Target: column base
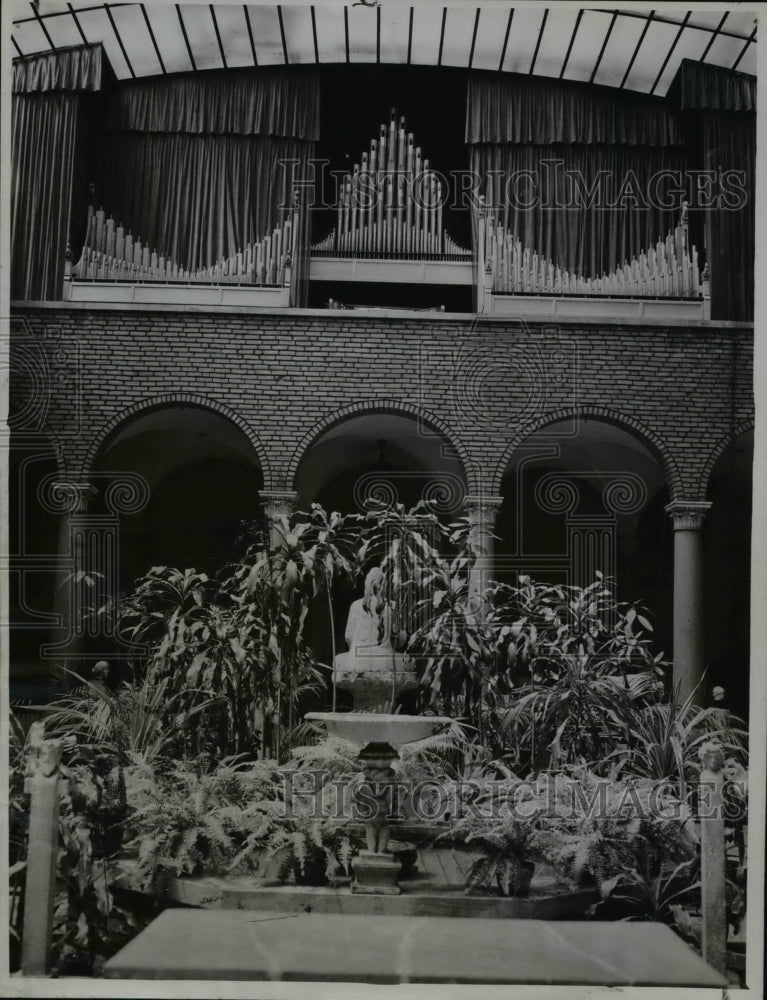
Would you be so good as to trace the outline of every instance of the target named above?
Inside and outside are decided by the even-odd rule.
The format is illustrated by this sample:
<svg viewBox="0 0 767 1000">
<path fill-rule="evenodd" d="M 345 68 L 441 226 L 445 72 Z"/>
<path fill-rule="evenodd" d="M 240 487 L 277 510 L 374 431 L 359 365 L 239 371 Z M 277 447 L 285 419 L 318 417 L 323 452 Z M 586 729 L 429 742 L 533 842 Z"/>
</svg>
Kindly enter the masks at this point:
<svg viewBox="0 0 767 1000">
<path fill-rule="evenodd" d="M 401 863 L 390 853 L 378 853 L 367 850 L 361 850 L 357 858 L 352 861 L 352 867 L 355 877 L 350 889 L 353 893 L 364 894 L 375 894 L 398 895 L 401 891 L 397 881 L 401 868 Z"/>
</svg>

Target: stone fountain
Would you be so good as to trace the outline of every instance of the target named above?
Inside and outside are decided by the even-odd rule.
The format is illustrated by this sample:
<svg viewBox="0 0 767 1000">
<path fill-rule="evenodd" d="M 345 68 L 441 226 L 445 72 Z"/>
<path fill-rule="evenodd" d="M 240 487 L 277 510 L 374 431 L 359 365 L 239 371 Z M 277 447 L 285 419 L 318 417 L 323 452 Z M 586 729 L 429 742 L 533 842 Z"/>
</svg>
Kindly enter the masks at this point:
<svg viewBox="0 0 767 1000">
<path fill-rule="evenodd" d="M 411 660 L 394 650 L 390 633 L 390 610 L 379 594 L 380 570 L 374 569 L 367 574 L 364 596 L 351 604 L 345 635 L 349 650 L 336 656 L 334 662 L 334 678 L 338 688 L 352 692 L 355 711 L 348 713 L 308 713 L 306 720 L 323 722 L 330 733 L 363 745 L 359 756 L 364 778 L 354 789 L 355 814 L 364 821 L 367 846 L 352 863 L 355 877 L 351 887 L 353 892 L 373 894 L 400 894 L 397 878 L 401 863 L 388 851 L 389 829 L 394 800 L 394 773 L 391 763 L 397 759 L 399 746 L 431 736 L 450 725 L 451 720 L 443 717 L 375 713 L 382 703 L 392 704 L 399 693 L 417 687 L 417 676 Z"/>
</svg>

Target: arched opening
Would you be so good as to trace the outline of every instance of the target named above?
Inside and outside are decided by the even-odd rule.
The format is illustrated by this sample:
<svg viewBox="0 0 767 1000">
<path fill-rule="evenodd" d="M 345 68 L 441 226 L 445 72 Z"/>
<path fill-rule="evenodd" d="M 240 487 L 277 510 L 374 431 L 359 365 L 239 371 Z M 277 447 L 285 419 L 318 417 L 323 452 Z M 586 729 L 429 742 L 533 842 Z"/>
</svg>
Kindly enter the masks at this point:
<svg viewBox="0 0 767 1000">
<path fill-rule="evenodd" d="M 706 658 L 705 698 L 710 702 L 714 685 L 724 687 L 727 707 L 743 717 L 748 716 L 749 666 L 751 509 L 752 501 L 754 432 L 748 431 L 738 436 L 719 456 L 709 478 L 707 496 L 712 505 L 705 518 L 703 530 L 704 564 L 704 591 Z"/>
<path fill-rule="evenodd" d="M 663 469 L 657 457 L 640 438 L 610 422 L 582 417 L 548 425 L 527 437 L 513 453 L 503 476 L 501 490 L 503 501 L 496 523 L 496 576 L 511 583 L 521 571 L 541 580 L 582 586 L 594 581 L 596 570 L 615 578 L 619 600 L 640 600 L 652 614 L 658 651 L 671 655 L 672 617 L 672 529 L 664 508 L 669 500 Z"/>
<path fill-rule="evenodd" d="M 434 511 L 441 516 L 453 516 L 462 509 L 465 492 L 465 477 L 462 464 L 454 448 L 438 431 L 430 429 L 414 417 L 392 412 L 373 412 L 357 415 L 337 423 L 322 433 L 306 451 L 300 462 L 295 479 L 299 505 L 317 501 L 327 508 L 347 513 L 361 512 L 368 496 L 412 506 L 421 499 L 435 501 Z"/>
<path fill-rule="evenodd" d="M 253 527 L 263 517 L 259 493 L 264 480 L 257 456 L 246 434 L 221 414 L 196 406 L 169 406 L 149 410 L 122 424 L 104 447 L 94 465 L 94 480 L 100 492 L 91 508 L 95 511 L 102 507 L 106 484 L 126 471 L 145 478 L 150 499 L 142 510 L 121 516 L 119 583 L 123 590 L 152 566 L 164 565 L 210 572 L 237 555 L 247 540 L 248 522 Z"/>
<path fill-rule="evenodd" d="M 295 478 L 298 508 L 307 509 L 312 502 L 318 502 L 327 510 L 350 514 L 363 513 L 366 499 L 373 498 L 411 508 L 420 500 L 431 500 L 434 513 L 447 522 L 462 513 L 466 491 L 465 473 L 455 448 L 438 432 L 427 427 L 415 417 L 392 412 L 370 412 L 351 417 L 335 424 L 320 434 L 302 456 Z M 316 658 L 329 665 L 332 659 L 329 614 L 325 600 L 316 600 L 312 609 L 309 633 Z M 345 633 L 350 604 L 361 594 L 361 586 L 342 581 L 334 585 L 333 602 L 336 651 L 346 650 Z M 344 693 L 339 692 L 339 704 L 351 703 Z"/>
</svg>

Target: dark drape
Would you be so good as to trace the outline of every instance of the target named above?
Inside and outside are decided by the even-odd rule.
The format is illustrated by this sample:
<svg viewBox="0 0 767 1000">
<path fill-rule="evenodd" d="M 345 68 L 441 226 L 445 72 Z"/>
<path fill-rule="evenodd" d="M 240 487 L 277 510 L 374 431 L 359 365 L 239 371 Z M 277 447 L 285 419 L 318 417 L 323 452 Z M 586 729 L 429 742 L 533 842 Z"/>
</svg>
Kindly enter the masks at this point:
<svg viewBox="0 0 767 1000">
<path fill-rule="evenodd" d="M 75 152 L 82 124 L 80 94 L 60 91 L 14 94 L 12 103 L 11 264 L 11 294 L 14 299 L 43 300 L 61 298 L 65 252 L 68 238 Z"/>
<path fill-rule="evenodd" d="M 12 93 L 29 93 L 55 90 L 74 91 L 97 91 L 101 89 L 104 69 L 103 51 L 101 43 L 72 47 L 14 60 L 13 69 Z"/>
<path fill-rule="evenodd" d="M 658 209 L 654 192 L 667 193 L 653 186 L 660 171 L 682 172 L 686 163 L 682 151 L 672 147 L 654 148 L 626 146 L 570 145 L 525 146 L 513 144 L 484 144 L 471 146 L 471 168 L 481 180 L 480 190 L 505 226 L 515 232 L 525 246 L 553 260 L 556 265 L 585 276 L 599 276 L 661 239 L 678 221 L 679 211 Z"/>
<path fill-rule="evenodd" d="M 674 106 L 683 111 L 703 110 L 716 111 L 755 111 L 757 99 L 756 86 L 756 76 L 689 60 L 683 60 L 667 92 L 667 100 Z"/>
<path fill-rule="evenodd" d="M 550 81 L 480 76 L 469 81 L 466 130 L 477 191 L 481 192 L 505 226 L 515 232 L 524 245 L 564 268 L 587 277 L 599 276 L 655 244 L 678 222 L 682 204 L 671 199 L 672 188 L 678 189 L 686 163 L 682 132 L 674 113 L 662 102 L 641 96 L 611 93 Z"/>
<path fill-rule="evenodd" d="M 185 268 L 196 269 L 216 263 L 266 235 L 292 211 L 293 189 L 306 177 L 319 127 L 319 87 L 315 72 L 293 70 L 242 70 L 122 84 L 111 99 L 99 150 L 97 201 L 136 237 Z M 305 300 L 306 282 L 300 281 L 302 255 L 294 255 L 294 286 L 301 305 Z"/>
<path fill-rule="evenodd" d="M 316 73 L 291 68 L 287 74 L 284 70 L 233 71 L 195 76 L 189 75 L 123 84 L 111 102 L 106 127 L 121 130 L 168 133 L 180 132 L 199 134 L 210 133 L 290 137 L 298 139 L 315 140 L 319 138 L 319 89 Z"/>
<path fill-rule="evenodd" d="M 709 172 L 716 180 L 713 184 L 713 197 L 702 206 L 703 227 L 705 231 L 706 259 L 710 270 L 711 319 L 752 320 L 754 307 L 755 197 L 756 109 L 756 78 L 751 75 L 684 59 L 668 91 L 668 100 L 684 114 L 691 152 L 691 167 Z"/>
<path fill-rule="evenodd" d="M 114 218 L 147 244 L 191 270 L 208 266 L 266 235 L 283 217 L 291 201 L 295 164 L 305 164 L 312 144 L 300 140 L 255 136 L 128 133 L 106 133 L 102 139 L 98 200 Z"/>
<path fill-rule="evenodd" d="M 619 95 L 536 78 L 516 77 L 501 80 L 481 75 L 470 78 L 467 91 L 466 143 L 513 143 L 542 145 L 551 143 L 648 145 L 657 147 L 681 145 L 682 139 L 677 121 L 664 102 L 636 95 Z"/>
<path fill-rule="evenodd" d="M 85 183 L 78 173 L 83 167 L 83 156 L 87 141 L 89 102 L 94 101 L 93 92 L 100 90 L 107 70 L 101 44 L 70 48 L 14 60 L 11 120 L 11 294 L 14 299 L 57 299 L 61 297 L 65 251 L 70 236 L 73 193 Z"/>
<path fill-rule="evenodd" d="M 747 113 L 709 111 L 701 114 L 704 169 L 715 172 L 720 177 L 730 175 L 726 191 L 720 187 L 717 204 L 705 213 L 707 258 L 711 279 L 711 319 L 753 320 L 754 313 L 755 195 L 755 162 L 756 144 L 755 115 Z"/>
</svg>

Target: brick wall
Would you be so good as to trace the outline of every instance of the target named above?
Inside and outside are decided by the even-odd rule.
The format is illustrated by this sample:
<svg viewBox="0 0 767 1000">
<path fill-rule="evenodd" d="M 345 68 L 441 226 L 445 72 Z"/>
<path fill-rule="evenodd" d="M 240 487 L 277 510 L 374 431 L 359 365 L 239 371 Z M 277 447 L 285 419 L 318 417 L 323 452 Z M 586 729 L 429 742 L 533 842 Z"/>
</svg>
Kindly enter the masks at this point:
<svg viewBox="0 0 767 1000">
<path fill-rule="evenodd" d="M 28 304 L 15 308 L 12 378 L 17 431 L 48 431 L 56 441 L 62 473 L 84 477 L 104 438 L 127 416 L 159 401 L 208 404 L 236 422 L 250 438 L 263 469 L 266 489 L 290 488 L 302 454 L 321 431 L 346 415 L 384 408 L 419 416 L 451 441 L 464 462 L 469 489 L 496 493 L 510 453 L 533 429 L 578 413 L 613 421 L 640 437 L 661 459 L 673 498 L 702 499 L 712 462 L 734 434 L 752 425 L 752 325 L 743 323 L 529 323 L 448 315 L 392 316 L 307 311 L 279 314 L 238 310 L 158 308 L 85 308 L 78 306 Z"/>
</svg>

